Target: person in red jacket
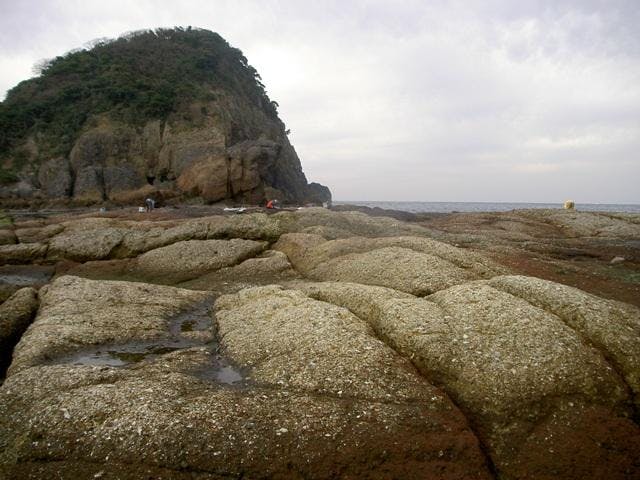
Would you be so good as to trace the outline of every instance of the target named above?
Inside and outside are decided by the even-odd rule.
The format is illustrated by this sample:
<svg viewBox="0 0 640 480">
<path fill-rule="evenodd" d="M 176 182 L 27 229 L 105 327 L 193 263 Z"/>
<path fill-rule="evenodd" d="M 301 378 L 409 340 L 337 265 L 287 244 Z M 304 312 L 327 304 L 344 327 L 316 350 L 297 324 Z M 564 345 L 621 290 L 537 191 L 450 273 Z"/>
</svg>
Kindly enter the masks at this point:
<svg viewBox="0 0 640 480">
<path fill-rule="evenodd" d="M 274 202 L 273 200 L 269 200 L 266 205 L 266 208 L 269 209 L 274 209 L 275 207 Z"/>
</svg>

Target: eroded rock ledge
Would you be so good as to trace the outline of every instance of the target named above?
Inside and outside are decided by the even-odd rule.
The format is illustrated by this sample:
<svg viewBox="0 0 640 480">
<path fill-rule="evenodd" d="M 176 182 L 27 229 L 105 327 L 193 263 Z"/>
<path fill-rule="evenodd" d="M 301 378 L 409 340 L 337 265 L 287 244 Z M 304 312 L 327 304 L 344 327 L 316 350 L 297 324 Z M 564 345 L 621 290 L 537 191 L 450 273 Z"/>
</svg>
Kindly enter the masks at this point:
<svg viewBox="0 0 640 480">
<path fill-rule="evenodd" d="M 515 275 L 482 255 L 435 240 L 430 230 L 388 219 L 313 209 L 290 212 L 158 222 L 89 218 L 14 229 L 20 242 L 3 246 L 5 258 L 25 263 L 14 249 L 37 245 L 39 268 L 54 268 L 53 280 L 38 291 L 26 289 L 19 295 L 37 316 L 16 347 L 6 381 L 0 388 L 0 474 L 11 478 L 88 477 L 139 478 L 146 475 L 167 478 L 384 478 L 619 479 L 640 478 L 640 427 L 640 310 L 633 306 L 597 297 L 571 287 L 537 278 Z"/>
</svg>

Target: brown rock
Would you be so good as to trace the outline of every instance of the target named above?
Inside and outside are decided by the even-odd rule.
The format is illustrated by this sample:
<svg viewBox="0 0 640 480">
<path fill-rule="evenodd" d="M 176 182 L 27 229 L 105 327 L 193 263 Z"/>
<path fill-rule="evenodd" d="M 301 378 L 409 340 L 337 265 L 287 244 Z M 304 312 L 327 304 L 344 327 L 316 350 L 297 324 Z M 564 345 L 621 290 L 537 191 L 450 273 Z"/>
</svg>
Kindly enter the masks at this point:
<svg viewBox="0 0 640 480">
<path fill-rule="evenodd" d="M 16 291 L 13 295 L 0 305 L 0 378 L 4 377 L 4 373 L 11 362 L 11 358 L 14 346 L 18 341 L 31 322 L 38 308 L 38 302 L 37 293 L 35 289 L 28 287 Z"/>
<path fill-rule="evenodd" d="M 25 244 L 21 243 L 20 244 L 4 245 L 0 245 L 0 264 L 17 264 L 36 263 L 42 260 L 46 254 L 48 245 L 40 243 L 29 243 Z"/>
<path fill-rule="evenodd" d="M 172 315 L 192 309 L 206 294 L 173 288 L 115 282 L 93 282 L 65 276 L 52 284 L 44 295 L 39 317 L 22 341 L 9 378 L 0 389 L 0 430 L 5 432 L 0 458 L 0 473 L 9 478 L 35 476 L 101 474 L 127 479 L 150 475 L 177 478 L 193 474 L 203 478 L 336 478 L 420 478 L 491 479 L 476 439 L 460 413 L 440 391 L 421 378 L 410 364 L 378 340 L 369 327 L 344 309 L 310 299 L 299 292 L 287 292 L 267 287 L 223 299 L 218 314 L 223 349 L 245 377 L 239 385 L 226 385 L 215 378 L 216 361 L 207 347 L 194 347 L 159 355 L 122 367 L 74 364 L 60 352 L 81 353 L 90 344 L 94 350 L 109 342 L 170 338 Z M 51 344 L 49 329 L 55 327 L 59 333 Z"/>
<path fill-rule="evenodd" d="M 0 245 L 9 245 L 17 243 L 17 239 L 14 230 L 6 228 L 4 229 L 0 229 Z"/>
<path fill-rule="evenodd" d="M 48 197 L 55 198 L 61 198 L 70 196 L 73 183 L 71 172 L 70 164 L 68 160 L 63 158 L 55 158 L 43 163 L 40 167 L 38 174 L 38 180 L 44 192 Z"/>
<path fill-rule="evenodd" d="M 267 246 L 266 242 L 258 242 L 249 240 L 233 239 L 231 240 L 199 240 L 183 241 L 149 251 L 138 258 L 137 269 L 144 277 L 153 279 L 158 282 L 167 282 L 173 284 L 192 279 L 213 271 L 236 264 L 263 251 Z"/>
<path fill-rule="evenodd" d="M 64 230 L 64 226 L 57 224 L 52 224 L 47 226 L 23 228 L 16 228 L 15 233 L 20 243 L 46 243 L 52 236 L 56 235 Z"/>
<path fill-rule="evenodd" d="M 104 181 L 101 167 L 87 166 L 80 169 L 76 172 L 75 181 L 73 189 L 73 195 L 75 199 L 82 202 L 95 203 L 103 201 L 105 197 L 104 186 Z"/>
<path fill-rule="evenodd" d="M 201 196 L 206 202 L 214 202 L 230 197 L 228 187 L 229 179 L 228 162 L 225 156 L 220 156 L 203 160 L 192 164 L 186 168 L 177 180 L 177 184 L 180 189 L 194 196 Z"/>
<path fill-rule="evenodd" d="M 48 256 L 49 260 L 59 260 L 66 259 L 78 261 L 96 260 L 101 259 L 108 258 L 113 250 L 121 243 L 124 237 L 123 229 L 110 227 L 100 228 L 105 223 L 98 220 L 95 224 L 98 228 L 93 229 L 91 222 L 86 222 L 88 228 L 81 230 L 74 231 L 72 230 L 61 233 L 52 238 L 49 245 Z"/>
<path fill-rule="evenodd" d="M 353 282 L 372 285 L 387 286 L 416 295 L 425 295 L 470 280 L 490 277 L 504 270 L 484 257 L 431 239 L 412 237 L 395 237 L 372 239 L 357 237 L 328 241 L 316 235 L 296 234 L 282 235 L 274 248 L 287 254 L 295 268 L 308 277 L 316 280 Z"/>
<path fill-rule="evenodd" d="M 10 375 L 32 366 L 47 363 L 47 359 L 51 359 L 77 350 L 99 344 L 124 343 L 132 339 L 143 341 L 169 338 L 170 319 L 200 302 L 212 300 L 210 294 L 161 286 L 152 286 L 140 283 L 96 281 L 63 275 L 41 291 L 41 311 L 35 321 L 34 327 L 24 335 L 14 352 L 14 360 L 9 371 Z"/>
<path fill-rule="evenodd" d="M 488 450 L 499 473 L 507 478 L 520 478 L 518 472 L 565 472 L 560 478 L 585 478 L 570 468 L 580 456 L 559 458 L 552 454 L 574 444 L 579 451 L 590 452 L 591 460 L 579 470 L 591 478 L 609 478 L 603 473 L 618 478 L 640 474 L 638 464 L 633 466 L 634 451 L 640 444 L 640 430 L 630 419 L 632 397 L 623 379 L 600 352 L 551 312 L 535 307 L 527 301 L 496 289 L 481 281 L 452 287 L 423 299 L 412 298 L 390 289 L 343 283 L 309 284 L 305 289 L 312 297 L 343 306 L 369 322 L 379 335 L 397 350 L 412 360 L 426 377 L 446 391 L 471 419 Z M 610 334 L 618 337 L 617 313 L 609 310 Z M 590 425 L 594 418 L 594 412 L 598 412 L 599 426 Z M 612 453 L 608 447 L 612 443 L 618 451 Z M 546 458 L 540 455 L 545 449 L 550 454 Z"/>
</svg>

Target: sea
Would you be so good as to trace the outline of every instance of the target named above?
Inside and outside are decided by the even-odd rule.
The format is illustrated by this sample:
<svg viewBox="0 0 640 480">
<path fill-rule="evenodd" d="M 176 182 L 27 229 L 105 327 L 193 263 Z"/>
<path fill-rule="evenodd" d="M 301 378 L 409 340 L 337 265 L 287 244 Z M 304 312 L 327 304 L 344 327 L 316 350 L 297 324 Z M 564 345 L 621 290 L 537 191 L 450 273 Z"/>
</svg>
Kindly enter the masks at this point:
<svg viewBox="0 0 640 480">
<path fill-rule="evenodd" d="M 430 202 L 408 201 L 369 201 L 343 200 L 331 202 L 335 205 L 355 205 L 416 213 L 427 212 L 445 213 L 460 212 L 501 212 L 519 209 L 554 209 L 563 208 L 563 203 L 532 203 L 482 202 Z M 640 213 L 640 204 L 602 204 L 576 203 L 575 207 L 577 211 L 611 212 Z"/>
</svg>

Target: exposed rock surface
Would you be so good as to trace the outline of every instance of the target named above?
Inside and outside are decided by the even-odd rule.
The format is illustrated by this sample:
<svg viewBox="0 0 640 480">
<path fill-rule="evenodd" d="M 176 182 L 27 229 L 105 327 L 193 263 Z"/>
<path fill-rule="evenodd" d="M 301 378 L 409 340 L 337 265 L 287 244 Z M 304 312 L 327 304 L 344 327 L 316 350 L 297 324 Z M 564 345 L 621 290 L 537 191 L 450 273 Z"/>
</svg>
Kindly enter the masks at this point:
<svg viewBox="0 0 640 480">
<path fill-rule="evenodd" d="M 491 478 L 476 439 L 460 413 L 442 393 L 419 376 L 412 365 L 376 338 L 370 327 L 344 309 L 310 299 L 303 294 L 266 287 L 222 299 L 217 310 L 221 347 L 248 377 L 237 387 L 214 381 L 206 372 L 214 367 L 207 347 L 193 347 L 122 368 L 69 364 L 60 356 L 88 345 L 166 337 L 170 316 L 204 298 L 202 293 L 150 285 L 100 282 L 64 277 L 52 284 L 44 295 L 39 316 L 20 345 L 11 374 L 0 391 L 1 427 L 7 433 L 0 448 L 0 472 L 13 477 L 79 473 L 135 478 L 142 474 L 175 478 L 194 472 L 201 478 L 220 479 L 238 475 L 251 478 L 435 478 Z M 121 301 L 126 294 L 136 302 L 126 302 L 141 313 L 126 316 Z M 53 345 L 45 341 L 53 324 L 63 333 Z"/>
<path fill-rule="evenodd" d="M 288 234 L 282 236 L 274 248 L 287 254 L 296 268 L 312 279 L 342 281 L 393 287 L 398 290 L 417 295 L 425 295 L 469 280 L 492 276 L 503 270 L 499 266 L 479 256 L 430 239 L 410 237 L 396 237 L 377 239 L 354 237 L 342 240 L 327 241 L 318 235 L 304 234 Z"/>
<path fill-rule="evenodd" d="M 48 242 L 51 237 L 63 231 L 64 227 L 58 224 L 54 224 L 41 227 L 35 227 L 19 228 L 15 230 L 15 235 L 20 243 L 37 243 Z"/>
<path fill-rule="evenodd" d="M 15 220 L 8 228 L 20 243 L 0 247 L 16 265 L 0 265 L 0 286 L 43 285 L 55 269 L 54 282 L 41 288 L 38 315 L 15 349 L 14 360 L 0 394 L 0 461 L 0 478 L 151 477 L 176 478 L 374 478 L 639 479 L 640 310 L 632 305 L 606 300 L 568 286 L 536 278 L 513 275 L 496 261 L 499 249 L 528 248 L 551 256 L 583 252 L 563 239 L 564 231 L 579 232 L 577 227 L 562 226 L 553 214 L 513 213 L 486 227 L 489 233 L 452 232 L 431 222 L 427 228 L 390 219 L 321 209 L 211 216 L 211 210 L 183 209 L 142 214 L 123 212 Z M 635 242 L 626 236 L 635 222 L 613 216 L 610 226 L 619 221 L 632 226 L 611 229 L 587 218 L 610 237 L 593 237 L 599 242 Z M 30 251 L 42 265 L 28 265 Z M 634 265 L 634 257 L 625 252 L 625 264 Z"/>
<path fill-rule="evenodd" d="M 463 213 L 425 217 L 426 214 L 415 214 L 415 221 L 428 228 L 433 237 L 482 252 L 507 267 L 524 275 L 539 277 L 569 285 L 609 298 L 614 298 L 640 307 L 640 213 L 586 212 L 581 211 L 576 211 L 556 210 L 517 210 L 509 212 L 479 213 Z M 625 262 L 612 264 L 611 260 L 616 257 L 625 257 Z"/>
<path fill-rule="evenodd" d="M 122 343 L 132 340 L 155 340 L 165 338 L 169 329 L 168 320 L 196 303 L 211 300 L 210 295 L 205 293 L 160 286 L 122 282 L 97 282 L 64 275 L 45 288 L 41 296 L 40 311 L 32 327 L 28 329 L 14 353 L 14 359 L 9 374 L 14 373 L 31 366 L 40 364 L 69 352 L 98 344 Z"/>
<path fill-rule="evenodd" d="M 49 197 L 54 198 L 61 198 L 68 197 L 72 192 L 73 182 L 70 165 L 68 160 L 64 158 L 54 158 L 42 164 L 38 172 L 38 180 L 44 193 Z"/>
<path fill-rule="evenodd" d="M 12 294 L 24 287 L 32 287 L 38 289 L 49 282 L 55 271 L 55 267 L 51 265 L 0 265 L 0 303 L 9 298 Z"/>
<path fill-rule="evenodd" d="M 267 250 L 262 256 L 248 259 L 237 265 L 224 268 L 202 276 L 193 280 L 180 283 L 180 287 L 202 290 L 209 290 L 219 293 L 234 293 L 242 289 L 258 285 L 281 284 L 286 284 L 299 278 L 299 274 L 295 271 L 285 255 L 279 251 Z"/>
<path fill-rule="evenodd" d="M 43 259 L 47 251 L 47 245 L 39 243 L 19 243 L 21 244 L 0 245 L 0 264 L 25 264 L 37 262 Z"/>
<path fill-rule="evenodd" d="M 586 293 L 574 288 L 535 278 L 519 276 L 507 276 L 493 278 L 488 284 L 525 300 L 533 305 L 557 316 L 569 327 L 578 332 L 586 341 L 602 351 L 604 356 L 625 380 L 634 394 L 636 406 L 640 408 L 640 309 L 620 302 L 608 301 Z"/>
<path fill-rule="evenodd" d="M 640 446 L 640 428 L 631 420 L 633 395 L 624 379 L 608 361 L 611 352 L 606 346 L 600 351 L 584 340 L 584 333 L 567 325 L 553 313 L 536 307 L 527 301 L 496 289 L 483 281 L 450 287 L 422 300 L 399 294 L 394 290 L 353 284 L 335 283 L 310 284 L 303 288 L 313 297 L 343 306 L 369 322 L 379 335 L 411 360 L 430 381 L 442 387 L 467 414 L 488 448 L 496 467 L 509 478 L 550 478 L 556 472 L 562 472 L 561 478 L 580 478 L 597 475 L 601 464 L 607 464 L 609 478 L 634 478 L 640 474 L 640 468 L 632 451 Z M 608 335 L 625 337 L 628 333 L 619 331 L 619 322 L 633 322 L 635 330 L 640 326 L 637 309 L 634 318 L 611 309 L 600 324 L 608 323 Z M 567 292 L 555 299 L 568 310 L 584 303 L 582 292 Z M 519 281 L 524 287 L 529 279 L 521 277 L 503 277 L 502 282 Z M 577 455 L 567 455 L 565 444 L 569 437 Z M 565 451 L 564 456 L 539 456 L 544 451 L 551 453 Z M 631 363 L 637 361 L 638 349 L 632 353 Z M 600 313 L 608 303 L 600 300 Z M 630 334 L 638 338 L 637 329 Z"/>
<path fill-rule="evenodd" d="M 32 288 L 27 287 L 19 290 L 10 297 L 4 303 L 0 304 L 0 378 L 4 377 L 4 373 L 11 362 L 13 348 L 20 338 L 32 320 L 38 307 L 37 291 Z"/>
<path fill-rule="evenodd" d="M 0 229 L 0 245 L 9 245 L 17 243 L 17 240 L 16 235 L 13 230 L 9 229 Z"/>
<path fill-rule="evenodd" d="M 137 264 L 138 269 L 144 276 L 158 279 L 158 281 L 169 280 L 173 283 L 185 281 L 228 266 L 234 265 L 261 252 L 267 245 L 266 243 L 240 239 L 230 240 L 195 240 L 179 242 L 147 252 L 139 257 Z"/>
</svg>

